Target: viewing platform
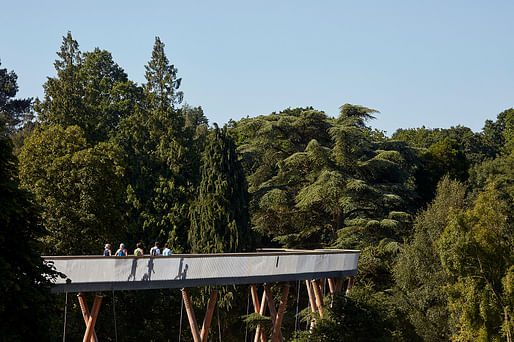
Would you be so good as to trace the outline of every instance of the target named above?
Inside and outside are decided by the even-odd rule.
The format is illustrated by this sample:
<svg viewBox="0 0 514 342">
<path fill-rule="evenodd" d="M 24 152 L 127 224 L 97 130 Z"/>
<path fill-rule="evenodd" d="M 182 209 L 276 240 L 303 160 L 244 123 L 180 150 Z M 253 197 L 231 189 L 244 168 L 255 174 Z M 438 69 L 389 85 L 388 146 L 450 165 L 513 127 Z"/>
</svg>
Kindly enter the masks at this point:
<svg viewBox="0 0 514 342">
<path fill-rule="evenodd" d="M 282 250 L 268 250 L 251 253 L 191 254 L 177 254 L 169 256 L 116 257 L 92 256 L 47 256 L 43 257 L 46 262 L 53 263 L 57 271 L 66 275 L 66 279 L 58 278 L 52 290 L 55 293 L 158 289 L 169 288 L 186 288 L 204 286 L 218 286 L 236 284 L 251 284 L 271 282 L 281 282 L 330 278 L 343 278 L 356 274 L 360 251 L 331 249 L 321 250 Z"/>
</svg>

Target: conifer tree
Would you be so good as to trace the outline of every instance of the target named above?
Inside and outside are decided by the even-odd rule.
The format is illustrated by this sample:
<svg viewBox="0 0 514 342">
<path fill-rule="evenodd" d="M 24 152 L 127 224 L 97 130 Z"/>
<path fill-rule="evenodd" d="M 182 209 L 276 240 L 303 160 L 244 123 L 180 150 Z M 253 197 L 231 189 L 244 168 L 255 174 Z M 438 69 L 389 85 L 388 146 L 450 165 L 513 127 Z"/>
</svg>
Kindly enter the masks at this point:
<svg viewBox="0 0 514 342">
<path fill-rule="evenodd" d="M 3 124 L 2 131 L 0 131 L 1 136 L 13 135 L 19 127 L 21 123 L 31 116 L 30 113 L 32 101 L 32 98 L 19 99 L 15 99 L 16 93 L 18 92 L 17 77 L 16 73 L 13 71 L 7 72 L 7 69 L 0 69 L 0 120 Z"/>
<path fill-rule="evenodd" d="M 34 107 L 41 122 L 47 125 L 59 124 L 65 128 L 70 126 L 77 125 L 83 130 L 90 144 L 105 141 L 112 137 L 118 127 L 120 119 L 129 115 L 135 108 L 141 97 L 141 89 L 128 79 L 127 75 L 120 66 L 114 62 L 111 55 L 108 51 L 97 48 L 93 51 L 84 53 L 80 51 L 78 42 L 74 39 L 69 31 L 62 43 L 57 59 L 54 64 L 57 73 L 57 77 L 49 77 L 43 87 L 45 94 L 43 100 L 36 99 Z"/>
<path fill-rule="evenodd" d="M 233 140 L 228 135 L 226 126 L 220 130 L 216 124 L 208 138 L 208 142 L 202 157 L 202 165 L 201 169 L 202 179 L 198 193 L 198 199 L 193 205 L 191 211 L 191 228 L 189 237 L 193 252 L 200 253 L 229 252 L 248 251 L 251 247 L 251 242 L 249 228 L 248 199 L 247 186 L 244 173 L 238 158 Z"/>
<path fill-rule="evenodd" d="M 188 190 L 187 138 L 184 132 L 184 116 L 180 110 L 174 107 L 182 102 L 182 93 L 178 91 L 181 82 L 177 77 L 177 69 L 170 64 L 164 52 L 164 44 L 156 37 L 151 59 L 146 66 L 146 82 L 143 86 L 143 106 L 134 111 L 134 113 L 120 122 L 120 130 L 116 140 L 125 149 L 127 157 L 127 178 L 128 184 L 127 193 L 130 210 L 131 231 L 135 239 L 150 243 L 157 240 L 167 240 L 175 252 L 185 252 L 187 243 L 188 211 L 189 201 Z"/>
<path fill-rule="evenodd" d="M 159 37 L 155 37 L 155 41 L 151 59 L 145 67 L 145 77 L 147 81 L 144 86 L 145 95 L 148 102 L 149 107 L 154 110 L 158 109 L 163 110 L 174 107 L 182 102 L 183 94 L 179 89 L 181 82 L 181 78 L 177 78 L 178 69 L 170 64 L 164 50 L 165 44 L 161 41 Z"/>
</svg>

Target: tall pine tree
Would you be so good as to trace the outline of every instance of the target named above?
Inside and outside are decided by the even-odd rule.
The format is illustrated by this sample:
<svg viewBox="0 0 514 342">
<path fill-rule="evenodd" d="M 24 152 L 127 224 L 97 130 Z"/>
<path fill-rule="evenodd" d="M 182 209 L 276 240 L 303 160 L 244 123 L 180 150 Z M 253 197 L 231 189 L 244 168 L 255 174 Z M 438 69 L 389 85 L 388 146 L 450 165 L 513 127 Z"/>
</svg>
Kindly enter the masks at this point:
<svg viewBox="0 0 514 342">
<path fill-rule="evenodd" d="M 119 124 L 120 119 L 126 117 L 133 112 L 141 98 L 141 89 L 128 79 L 127 75 L 121 67 L 113 61 L 112 56 L 108 51 L 97 48 L 90 52 L 81 53 L 78 42 L 74 39 L 69 31 L 67 35 L 63 40 L 57 59 L 54 64 L 57 73 L 57 77 L 49 77 L 43 87 L 45 92 L 43 100 L 36 99 L 34 107 L 42 123 L 48 125 L 59 124 L 65 128 L 74 125 L 78 126 L 85 132 L 89 144 L 105 141 L 114 136 Z"/>
<path fill-rule="evenodd" d="M 146 82 L 143 86 L 143 105 L 127 118 L 121 121 L 117 141 L 127 154 L 127 191 L 132 239 L 150 243 L 157 240 L 166 240 L 171 243 L 174 252 L 184 252 L 187 243 L 188 211 L 189 199 L 187 177 L 187 137 L 184 131 L 184 116 L 181 110 L 175 107 L 182 102 L 182 93 L 177 90 L 181 83 L 177 76 L 177 69 L 170 64 L 164 52 L 164 44 L 156 37 L 151 59 L 146 66 Z"/>
<path fill-rule="evenodd" d="M 249 229 L 248 197 L 247 186 L 243 169 L 237 155 L 234 142 L 228 135 L 226 126 L 220 130 L 216 124 L 208 137 L 208 142 L 202 157 L 202 165 L 201 169 L 202 179 L 199 189 L 197 200 L 193 205 L 191 211 L 191 228 L 189 237 L 193 252 L 198 253 L 231 252 L 248 251 L 251 247 L 251 235 Z"/>
</svg>

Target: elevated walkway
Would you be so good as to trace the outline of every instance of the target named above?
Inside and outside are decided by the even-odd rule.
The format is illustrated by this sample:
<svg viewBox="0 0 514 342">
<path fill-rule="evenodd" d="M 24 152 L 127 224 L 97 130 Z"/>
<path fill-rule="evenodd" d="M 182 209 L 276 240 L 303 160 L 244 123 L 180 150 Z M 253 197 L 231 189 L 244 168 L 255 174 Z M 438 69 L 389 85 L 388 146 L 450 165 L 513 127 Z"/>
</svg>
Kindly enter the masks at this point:
<svg viewBox="0 0 514 342">
<path fill-rule="evenodd" d="M 103 295 L 97 294 L 90 313 L 83 292 L 91 292 L 114 291 L 121 290 L 138 290 L 168 288 L 181 288 L 182 295 L 194 342 L 206 342 L 218 294 L 217 286 L 235 284 L 249 284 L 255 314 L 265 315 L 268 309 L 273 326 L 271 342 L 283 342 L 281 325 L 285 310 L 291 281 L 305 281 L 311 311 L 323 318 L 324 292 L 326 282 L 332 295 L 343 290 L 344 278 L 348 277 L 346 293 L 352 288 L 357 268 L 360 250 L 270 250 L 252 253 L 198 254 L 181 254 L 169 256 L 118 257 L 90 256 L 46 256 L 43 260 L 54 265 L 56 270 L 66 275 L 65 279 L 58 278 L 52 288 L 53 293 L 64 293 L 79 292 L 77 296 L 86 328 L 82 342 L 99 342 L 94 329 L 99 312 Z M 187 287 L 213 286 L 201 330 L 196 319 Z M 282 282 L 282 292 L 277 310 L 269 283 L 279 283 Z M 259 324 L 255 331 L 254 342 L 267 342 L 266 333 Z M 264 283 L 260 300 L 256 284 Z M 316 322 L 315 318 L 311 323 L 311 329 Z"/>
<path fill-rule="evenodd" d="M 58 279 L 52 291 L 56 293 L 71 292 L 87 292 L 121 290 L 136 290 L 170 288 L 185 288 L 203 286 L 217 286 L 233 284 L 255 284 L 269 282 L 280 282 L 329 278 L 341 278 L 355 275 L 357 268 L 360 250 L 279 250 L 251 253 L 197 254 L 179 254 L 165 257 L 161 256 L 125 257 L 83 256 L 47 256 L 43 258 L 54 265 L 56 270 L 66 275 L 68 279 Z"/>
</svg>

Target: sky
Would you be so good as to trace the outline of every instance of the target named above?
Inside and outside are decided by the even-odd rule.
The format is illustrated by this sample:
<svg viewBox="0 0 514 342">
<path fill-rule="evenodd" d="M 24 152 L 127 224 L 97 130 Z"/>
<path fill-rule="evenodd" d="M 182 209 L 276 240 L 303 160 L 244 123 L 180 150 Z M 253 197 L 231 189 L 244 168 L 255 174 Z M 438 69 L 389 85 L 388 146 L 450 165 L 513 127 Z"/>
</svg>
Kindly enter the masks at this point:
<svg viewBox="0 0 514 342">
<path fill-rule="evenodd" d="M 336 117 L 342 104 L 350 103 L 381 111 L 370 125 L 391 134 L 398 128 L 424 127 L 435 128 L 462 125 L 480 132 L 486 119 L 495 120 L 497 113 L 514 106 L 514 1 L 394 1 L 302 1 L 224 1 L 124 1 L 0 0 L 0 6 L 3 32 L 0 36 L 0 67 L 17 72 L 19 89 L 17 97 L 43 97 L 43 82 L 56 74 L 53 65 L 64 35 L 70 30 L 84 52 L 98 47 L 108 50 L 133 81 L 144 83 L 144 66 L 150 59 L 155 36 L 159 36 L 164 43 L 167 57 L 178 69 L 185 101 L 192 106 L 202 106 L 210 123 L 224 124 L 229 120 L 266 114 L 286 108 L 310 106 Z"/>
</svg>

